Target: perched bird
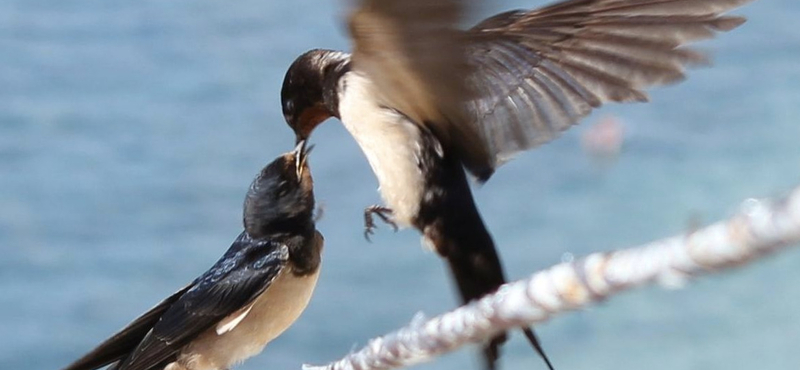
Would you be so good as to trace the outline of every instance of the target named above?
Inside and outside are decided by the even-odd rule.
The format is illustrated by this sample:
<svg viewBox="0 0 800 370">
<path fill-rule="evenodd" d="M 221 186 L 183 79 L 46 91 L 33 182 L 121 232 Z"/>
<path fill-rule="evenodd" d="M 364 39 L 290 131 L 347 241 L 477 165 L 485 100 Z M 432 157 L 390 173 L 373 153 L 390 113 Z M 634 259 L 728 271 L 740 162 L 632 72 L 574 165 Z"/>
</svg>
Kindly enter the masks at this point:
<svg viewBox="0 0 800 370">
<path fill-rule="evenodd" d="M 464 31 L 458 28 L 471 8 L 468 0 L 360 0 L 350 14 L 348 24 L 354 53 L 315 49 L 300 55 L 287 70 L 281 94 L 283 112 L 298 141 L 307 140 L 316 126 L 330 117 L 339 118 L 363 151 L 378 180 L 380 193 L 386 205 L 366 208 L 367 233 L 371 233 L 373 213 L 400 226 L 413 226 L 423 234 L 423 240 L 447 261 L 464 303 L 482 297 L 506 281 L 492 240 L 474 204 L 466 173 L 471 173 L 480 183 L 488 180 L 496 168 L 520 152 L 552 140 L 602 103 L 647 101 L 646 87 L 676 82 L 684 77 L 684 67 L 709 62 L 701 52 L 684 47 L 689 42 L 712 37 L 716 32 L 732 30 L 745 19 L 722 14 L 751 0 L 570 0 L 533 10 L 514 10 L 495 15 Z M 488 342 L 484 350 L 488 367 L 493 369 L 504 334 Z M 531 330 L 524 332 L 550 366 Z"/>
<path fill-rule="evenodd" d="M 114 363 L 110 368 L 118 370 L 225 370 L 260 352 L 266 344 L 281 334 L 297 319 L 308 304 L 319 274 L 323 239 L 315 227 L 313 214 L 314 204 L 311 175 L 306 165 L 306 154 L 302 143 L 294 152 L 283 155 L 264 168 L 252 183 L 244 203 L 244 230 L 221 259 L 197 279 L 160 303 L 64 370 L 92 370 Z"/>
</svg>

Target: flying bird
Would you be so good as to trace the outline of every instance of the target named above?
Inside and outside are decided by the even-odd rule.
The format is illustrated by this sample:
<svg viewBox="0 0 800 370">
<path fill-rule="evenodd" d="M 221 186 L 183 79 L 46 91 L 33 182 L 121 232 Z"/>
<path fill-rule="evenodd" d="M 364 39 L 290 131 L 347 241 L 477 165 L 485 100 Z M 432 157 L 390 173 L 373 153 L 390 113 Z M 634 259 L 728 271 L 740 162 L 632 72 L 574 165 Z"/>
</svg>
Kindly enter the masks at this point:
<svg viewBox="0 0 800 370">
<path fill-rule="evenodd" d="M 112 364 L 111 370 L 225 370 L 262 351 L 265 345 L 283 332 L 297 319 L 308 304 L 319 274 L 323 239 L 315 227 L 313 214 L 314 202 L 312 179 L 306 163 L 305 149 L 302 142 L 295 151 L 281 156 L 264 168 L 252 183 L 244 203 L 244 230 L 220 260 L 201 276 L 148 311 L 93 350 L 70 365 L 64 370 L 91 370 Z"/>
<path fill-rule="evenodd" d="M 594 108 L 608 102 L 646 102 L 646 88 L 683 80 L 685 67 L 709 63 L 705 55 L 684 45 L 738 27 L 745 18 L 722 15 L 751 0 L 569 0 L 532 10 L 515 10 L 497 14 L 465 30 L 459 28 L 473 8 L 468 0 L 360 0 L 349 14 L 348 29 L 353 45 L 353 54 L 316 48 L 297 57 L 286 74 L 281 93 L 283 115 L 299 141 L 307 140 L 315 128 L 329 117 L 338 118 L 360 146 L 376 176 L 385 206 L 372 206 L 364 210 L 368 234 L 373 229 L 373 214 L 402 227 L 413 226 L 423 234 L 423 241 L 447 261 L 464 303 L 496 290 L 506 280 L 495 247 L 472 198 L 467 172 L 482 183 L 515 154 L 548 142 L 581 120 Z M 488 342 L 483 352 L 488 367 L 493 369 L 504 334 Z M 524 333 L 552 369 L 532 332 L 527 328 Z"/>
</svg>

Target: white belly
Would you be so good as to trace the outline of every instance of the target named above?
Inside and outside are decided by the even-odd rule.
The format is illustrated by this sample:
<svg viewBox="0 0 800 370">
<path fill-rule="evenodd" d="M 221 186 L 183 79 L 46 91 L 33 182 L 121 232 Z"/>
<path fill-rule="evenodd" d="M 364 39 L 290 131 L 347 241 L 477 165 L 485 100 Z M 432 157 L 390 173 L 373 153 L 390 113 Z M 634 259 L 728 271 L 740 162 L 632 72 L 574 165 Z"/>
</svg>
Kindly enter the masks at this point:
<svg viewBox="0 0 800 370">
<path fill-rule="evenodd" d="M 405 117 L 390 109 L 380 107 L 375 100 L 375 94 L 371 82 L 356 72 L 349 72 L 344 78 L 346 87 L 340 97 L 339 113 L 343 124 L 360 146 L 379 182 L 379 190 L 386 205 L 393 210 L 393 219 L 401 226 L 409 226 L 418 212 L 423 193 L 424 179 L 418 164 L 418 158 L 421 150 L 419 142 L 420 128 Z"/>
<path fill-rule="evenodd" d="M 319 275 L 319 268 L 312 274 L 301 277 L 293 275 L 290 268 L 285 268 L 268 289 L 257 298 L 252 308 L 240 323 L 231 330 L 220 335 L 215 327 L 210 328 L 182 351 L 178 358 L 175 369 L 206 370 L 216 370 L 227 369 L 262 351 L 265 345 L 285 331 L 301 314 L 309 302 Z"/>
</svg>

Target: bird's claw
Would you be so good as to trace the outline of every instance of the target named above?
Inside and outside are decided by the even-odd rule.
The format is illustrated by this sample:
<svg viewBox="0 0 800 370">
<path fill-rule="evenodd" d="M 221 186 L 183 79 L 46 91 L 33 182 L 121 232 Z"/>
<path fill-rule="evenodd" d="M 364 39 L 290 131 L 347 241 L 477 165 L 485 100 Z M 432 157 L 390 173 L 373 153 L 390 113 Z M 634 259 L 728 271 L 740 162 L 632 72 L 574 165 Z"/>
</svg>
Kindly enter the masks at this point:
<svg viewBox="0 0 800 370">
<path fill-rule="evenodd" d="M 364 215 L 365 229 L 364 234 L 365 240 L 371 241 L 370 236 L 374 234 L 374 229 L 377 227 L 374 221 L 373 215 L 377 215 L 383 222 L 391 226 L 396 231 L 398 230 L 398 226 L 391 218 L 392 210 L 386 207 L 375 205 L 365 208 Z"/>
</svg>

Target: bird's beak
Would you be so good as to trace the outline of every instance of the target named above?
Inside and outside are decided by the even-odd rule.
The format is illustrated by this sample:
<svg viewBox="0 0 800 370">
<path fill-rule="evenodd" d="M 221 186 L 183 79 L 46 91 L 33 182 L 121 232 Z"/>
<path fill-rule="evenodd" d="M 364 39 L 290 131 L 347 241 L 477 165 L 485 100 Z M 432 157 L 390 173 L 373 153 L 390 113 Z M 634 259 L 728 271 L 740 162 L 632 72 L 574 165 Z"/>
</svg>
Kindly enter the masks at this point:
<svg viewBox="0 0 800 370">
<path fill-rule="evenodd" d="M 306 161 L 309 154 L 313 148 L 313 146 L 306 146 L 306 140 L 299 140 L 293 152 L 295 157 L 295 162 L 297 178 L 300 179 L 306 166 Z"/>
<path fill-rule="evenodd" d="M 299 181 L 303 171 L 304 157 L 304 153 L 306 144 L 306 140 L 298 140 L 297 144 L 293 152 L 295 159 L 296 174 Z"/>
</svg>

